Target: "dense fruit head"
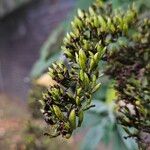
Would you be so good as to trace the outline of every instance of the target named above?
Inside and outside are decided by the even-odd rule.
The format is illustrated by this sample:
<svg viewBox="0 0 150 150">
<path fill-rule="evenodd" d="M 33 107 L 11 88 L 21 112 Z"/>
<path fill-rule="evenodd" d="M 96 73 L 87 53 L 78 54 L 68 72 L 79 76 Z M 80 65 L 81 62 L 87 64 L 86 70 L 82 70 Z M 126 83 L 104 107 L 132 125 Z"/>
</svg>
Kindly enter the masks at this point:
<svg viewBox="0 0 150 150">
<path fill-rule="evenodd" d="M 150 32 L 149 28 L 150 26 L 150 20 L 144 17 L 142 18 L 138 17 L 137 11 L 133 6 L 124 12 L 120 10 L 113 11 L 110 3 L 105 5 L 100 1 L 99 1 L 91 6 L 87 12 L 78 9 L 78 16 L 71 22 L 72 28 L 71 32 L 66 35 L 62 48 L 66 57 L 67 64 L 62 62 L 54 63 L 52 67 L 48 70 L 50 75 L 57 83 L 56 85 L 50 87 L 47 92 L 43 95 L 43 99 L 41 102 L 43 107 L 41 110 L 48 125 L 52 126 L 54 129 L 54 133 L 47 133 L 48 136 L 54 137 L 60 135 L 67 138 L 71 136 L 73 130 L 80 126 L 83 120 L 84 112 L 94 106 L 91 105 L 92 95 L 100 86 L 100 84 L 98 80 L 100 76 L 100 72 L 98 66 L 100 61 L 104 61 L 108 63 L 104 73 L 115 81 L 115 86 L 118 95 L 116 116 L 117 116 L 119 122 L 125 127 L 132 127 L 138 131 L 149 132 L 150 122 L 150 92 L 149 88 L 150 74 L 150 65 L 149 60 L 150 50 L 149 46 Z M 139 132 L 133 133 L 126 129 L 130 136 L 133 136 L 139 139 Z"/>
</svg>

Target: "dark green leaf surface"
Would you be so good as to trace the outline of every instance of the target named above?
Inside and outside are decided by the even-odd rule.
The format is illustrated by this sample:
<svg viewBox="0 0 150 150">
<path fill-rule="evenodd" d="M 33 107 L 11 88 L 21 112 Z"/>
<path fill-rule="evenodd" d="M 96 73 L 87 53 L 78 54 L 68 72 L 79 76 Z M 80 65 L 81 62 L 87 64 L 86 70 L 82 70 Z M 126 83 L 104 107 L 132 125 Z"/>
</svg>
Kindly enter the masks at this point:
<svg viewBox="0 0 150 150">
<path fill-rule="evenodd" d="M 96 149 L 104 134 L 104 127 L 106 122 L 104 121 L 103 120 L 100 124 L 91 128 L 90 129 L 86 135 L 86 136 L 81 146 L 81 150 L 96 150 Z"/>
</svg>

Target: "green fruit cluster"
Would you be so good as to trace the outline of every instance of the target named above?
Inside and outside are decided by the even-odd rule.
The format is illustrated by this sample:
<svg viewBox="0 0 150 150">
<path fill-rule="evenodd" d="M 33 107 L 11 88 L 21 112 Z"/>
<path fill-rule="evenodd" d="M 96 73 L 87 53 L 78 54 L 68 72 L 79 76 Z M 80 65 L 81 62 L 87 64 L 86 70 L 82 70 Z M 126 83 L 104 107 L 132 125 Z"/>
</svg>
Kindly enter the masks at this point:
<svg viewBox="0 0 150 150">
<path fill-rule="evenodd" d="M 113 11 L 111 4 L 104 4 L 100 1 L 96 1 L 87 11 L 78 10 L 78 14 L 71 23 L 72 27 L 71 32 L 67 34 L 64 40 L 62 48 L 68 64 L 58 62 L 53 64 L 49 71 L 50 76 L 59 84 L 50 87 L 46 93 L 45 93 L 41 102 L 43 107 L 41 110 L 47 123 L 55 128 L 55 134 L 47 133 L 48 136 L 54 137 L 60 135 L 67 138 L 71 136 L 72 132 L 78 127 L 81 126 L 82 120 L 83 122 L 84 111 L 92 107 L 91 103 L 92 95 L 100 86 L 99 78 L 101 75 L 98 67 L 100 61 L 106 61 L 107 65 L 105 73 L 115 80 L 115 87 L 118 92 L 117 111 L 119 122 L 126 127 L 133 127 L 139 130 L 141 125 L 149 130 L 149 125 L 150 119 L 148 119 L 150 112 L 149 106 L 150 102 L 149 95 L 149 72 L 150 68 L 149 59 L 150 50 L 149 45 L 149 27 L 150 23 L 149 19 L 139 18 L 135 6 L 131 6 L 126 12 L 119 10 Z M 130 108 L 126 105 L 129 104 L 133 107 L 132 111 L 135 111 L 135 114 L 130 114 Z M 123 106 L 118 104 L 123 103 Z"/>
<path fill-rule="evenodd" d="M 135 137 L 139 141 L 143 140 L 140 134 L 146 133 L 150 133 L 150 19 L 143 17 L 145 18 L 136 17 L 133 24 L 123 36 L 116 41 L 117 46 L 114 51 L 107 54 L 107 65 L 105 73 L 115 80 L 115 88 L 118 92 L 117 109 L 116 115 L 120 124 L 122 124 L 129 136 L 130 137 Z"/>
</svg>

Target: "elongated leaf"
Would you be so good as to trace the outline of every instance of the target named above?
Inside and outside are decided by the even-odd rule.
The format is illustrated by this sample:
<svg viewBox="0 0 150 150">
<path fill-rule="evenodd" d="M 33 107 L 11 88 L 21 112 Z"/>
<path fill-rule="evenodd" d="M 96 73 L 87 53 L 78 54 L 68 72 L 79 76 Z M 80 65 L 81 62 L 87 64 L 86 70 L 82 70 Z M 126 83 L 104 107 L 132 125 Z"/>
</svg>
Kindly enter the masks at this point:
<svg viewBox="0 0 150 150">
<path fill-rule="evenodd" d="M 137 144 L 136 144 L 134 139 L 130 138 L 126 139 L 123 137 L 127 136 L 127 135 L 123 129 L 119 124 L 118 127 L 118 133 L 119 133 L 121 138 L 123 142 L 127 148 L 129 150 L 137 150 L 138 149 Z"/>
<path fill-rule="evenodd" d="M 102 113 L 106 112 L 107 114 L 108 109 L 106 103 L 103 102 L 95 99 L 93 99 L 92 104 L 93 105 L 95 105 L 95 107 L 91 108 L 89 111 L 91 112 Z"/>
<path fill-rule="evenodd" d="M 104 134 L 104 129 L 106 121 L 105 123 L 105 121 L 100 124 L 91 128 L 86 135 L 86 136 L 81 146 L 81 150 L 96 150 L 96 149 Z"/>
<path fill-rule="evenodd" d="M 50 54 L 51 52 L 52 54 L 52 50 L 54 45 L 58 45 L 58 39 L 61 35 L 63 31 L 63 27 L 61 24 L 54 30 L 53 31 L 48 38 L 41 48 L 40 59 L 46 60 L 46 59 Z"/>
<path fill-rule="evenodd" d="M 120 135 L 117 130 L 115 130 L 112 138 L 114 139 L 112 139 L 113 145 L 112 146 L 112 150 L 128 150 L 124 144 L 120 136 Z"/>
<path fill-rule="evenodd" d="M 86 128 L 90 127 L 95 126 L 101 122 L 102 118 L 101 116 L 96 113 L 95 113 L 88 111 L 89 112 L 85 113 L 84 119 L 81 127 L 82 129 L 85 128 Z"/>
<path fill-rule="evenodd" d="M 104 133 L 105 133 L 102 139 L 102 140 L 106 146 L 109 145 L 110 142 L 112 142 L 112 138 L 114 134 L 115 131 L 114 128 L 115 125 L 108 120 L 106 126 L 105 124 Z"/>
</svg>

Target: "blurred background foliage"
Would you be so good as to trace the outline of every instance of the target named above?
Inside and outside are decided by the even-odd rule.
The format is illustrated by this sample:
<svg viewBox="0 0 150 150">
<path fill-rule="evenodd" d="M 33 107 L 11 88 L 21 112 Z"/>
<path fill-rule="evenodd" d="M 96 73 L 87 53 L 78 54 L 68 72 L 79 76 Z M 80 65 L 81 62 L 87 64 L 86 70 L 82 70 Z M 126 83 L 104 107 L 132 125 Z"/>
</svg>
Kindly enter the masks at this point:
<svg viewBox="0 0 150 150">
<path fill-rule="evenodd" d="M 84 137 L 80 146 L 80 150 L 96 150 L 101 143 L 105 144 L 107 150 L 108 149 L 111 144 L 111 149 L 116 150 L 136 150 L 137 146 L 134 140 L 130 139 L 126 139 L 124 138 L 126 135 L 122 127 L 119 125 L 117 123 L 114 110 L 115 100 L 115 92 L 113 88 L 113 81 L 108 81 L 108 77 L 101 78 L 102 86 L 98 92 L 93 96 L 93 103 L 97 106 L 89 110 L 86 114 L 82 127 L 76 131 L 75 135 L 79 133 L 86 133 Z M 55 61 L 59 59 L 64 59 L 61 53 L 61 48 L 60 48 L 63 38 L 66 33 L 70 31 L 70 22 L 75 15 L 77 8 L 86 9 L 89 7 L 93 0 L 77 0 L 74 8 L 66 20 L 60 23 L 58 27 L 50 34 L 47 40 L 41 48 L 40 56 L 33 68 L 31 74 L 31 79 L 35 79 L 41 76 L 46 72 L 48 67 Z M 114 9 L 118 8 L 123 9 L 127 9 L 128 6 L 134 2 L 136 5 L 140 14 L 147 14 L 150 7 L 150 0 L 111 0 Z M 34 96 L 32 95 L 29 102 L 30 106 L 34 104 L 35 108 L 37 108 L 36 105 L 39 105 L 37 99 L 31 102 Z M 43 88 L 37 90 L 36 83 L 35 81 L 32 93 L 36 92 L 40 99 L 39 93 Z M 32 106 L 32 115 L 37 114 L 33 111 L 38 111 L 38 109 L 34 109 Z M 101 64 L 99 69 L 102 69 L 105 64 Z"/>
<path fill-rule="evenodd" d="M 0 0 L 0 17 L 2 17 L 7 14 L 11 12 L 15 9 L 21 6 L 30 1 L 33 1 L 31 0 Z"/>
</svg>

